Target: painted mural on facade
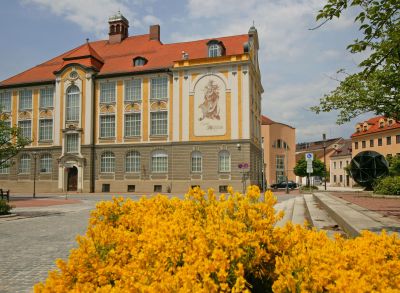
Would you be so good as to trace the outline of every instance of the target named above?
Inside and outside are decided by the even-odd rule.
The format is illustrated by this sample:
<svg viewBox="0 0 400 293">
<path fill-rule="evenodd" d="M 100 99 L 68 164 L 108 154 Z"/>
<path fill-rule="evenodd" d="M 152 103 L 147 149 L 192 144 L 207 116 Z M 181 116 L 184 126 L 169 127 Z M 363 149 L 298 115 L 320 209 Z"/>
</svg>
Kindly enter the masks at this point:
<svg viewBox="0 0 400 293">
<path fill-rule="evenodd" d="M 209 136 L 224 135 L 226 132 L 226 106 L 225 87 L 222 81 L 216 77 L 210 77 L 206 78 L 202 78 L 196 86 L 195 95 L 194 111 L 195 115 L 194 124 L 194 134 L 197 136 Z"/>
</svg>

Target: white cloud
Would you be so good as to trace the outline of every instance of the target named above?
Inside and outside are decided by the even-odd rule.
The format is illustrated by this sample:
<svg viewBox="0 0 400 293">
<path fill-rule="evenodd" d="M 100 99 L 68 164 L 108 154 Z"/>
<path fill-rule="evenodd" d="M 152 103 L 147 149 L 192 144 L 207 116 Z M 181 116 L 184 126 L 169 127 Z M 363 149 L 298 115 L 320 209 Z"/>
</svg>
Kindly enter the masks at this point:
<svg viewBox="0 0 400 293">
<path fill-rule="evenodd" d="M 54 14 L 62 17 L 81 27 L 84 32 L 94 33 L 96 36 L 104 38 L 106 33 L 108 30 L 108 25 L 106 21 L 110 16 L 120 11 L 130 22 L 130 26 L 141 27 L 149 24 L 160 23 L 159 19 L 148 13 L 143 16 L 133 9 L 143 6 L 146 2 L 146 6 L 155 1 L 131 0 L 71 0 L 65 1 L 43 0 L 23 0 L 22 3 L 26 5 L 34 5 L 42 9 L 47 10 Z M 144 7 L 143 10 L 150 11 Z"/>
</svg>

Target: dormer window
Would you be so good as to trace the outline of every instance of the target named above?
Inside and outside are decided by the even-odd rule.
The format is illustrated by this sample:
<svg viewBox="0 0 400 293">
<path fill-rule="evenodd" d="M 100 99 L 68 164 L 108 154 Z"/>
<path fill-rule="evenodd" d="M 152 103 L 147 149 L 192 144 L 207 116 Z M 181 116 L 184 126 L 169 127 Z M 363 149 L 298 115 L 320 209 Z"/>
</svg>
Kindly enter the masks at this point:
<svg viewBox="0 0 400 293">
<path fill-rule="evenodd" d="M 136 67 L 144 66 L 147 62 L 147 58 L 146 60 L 144 57 L 137 57 L 133 59 L 133 65 Z"/>
<path fill-rule="evenodd" d="M 391 126 L 392 126 L 393 122 L 393 120 L 391 119 L 388 120 L 388 125 Z"/>
<path fill-rule="evenodd" d="M 225 48 L 222 42 L 221 42 L 217 40 L 212 40 L 207 43 L 208 49 L 208 57 L 217 57 L 221 56 L 225 54 Z"/>
<path fill-rule="evenodd" d="M 361 131 L 359 126 L 358 128 L 357 126 L 356 131 L 358 133 Z"/>
<path fill-rule="evenodd" d="M 379 127 L 382 128 L 384 127 L 384 121 L 380 121 L 379 123 Z"/>
</svg>

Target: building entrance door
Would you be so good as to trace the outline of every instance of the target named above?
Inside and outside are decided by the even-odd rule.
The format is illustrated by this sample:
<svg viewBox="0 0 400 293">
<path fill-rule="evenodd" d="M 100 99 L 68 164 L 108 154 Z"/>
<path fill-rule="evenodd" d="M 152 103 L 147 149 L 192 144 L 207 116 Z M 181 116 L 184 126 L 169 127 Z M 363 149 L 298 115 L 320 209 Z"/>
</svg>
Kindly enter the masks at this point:
<svg viewBox="0 0 400 293">
<path fill-rule="evenodd" d="M 78 171 L 77 167 L 73 166 L 75 167 L 69 168 L 68 169 L 67 187 L 67 191 L 77 191 L 77 187 Z"/>
</svg>

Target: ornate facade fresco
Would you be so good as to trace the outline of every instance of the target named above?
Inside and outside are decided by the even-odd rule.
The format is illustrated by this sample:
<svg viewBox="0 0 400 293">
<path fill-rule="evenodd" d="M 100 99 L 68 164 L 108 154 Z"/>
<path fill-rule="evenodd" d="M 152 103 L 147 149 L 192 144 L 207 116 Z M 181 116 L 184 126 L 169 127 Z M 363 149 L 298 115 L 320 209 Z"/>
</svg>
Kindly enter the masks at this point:
<svg viewBox="0 0 400 293">
<path fill-rule="evenodd" d="M 219 77 L 215 76 L 208 76 L 199 80 L 196 86 L 194 100 L 194 132 L 195 136 L 211 136 L 224 135 L 226 132 L 226 104 L 225 85 Z"/>
</svg>

